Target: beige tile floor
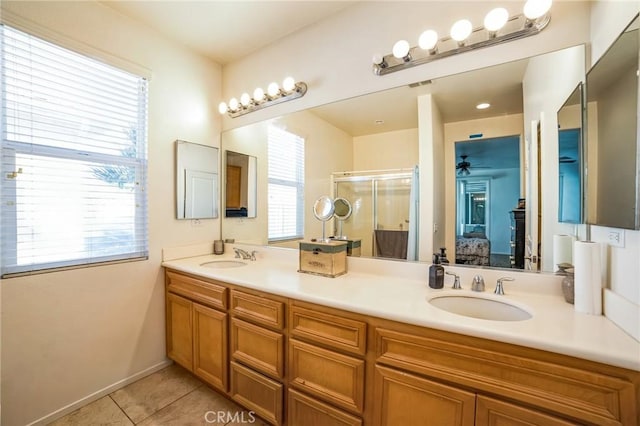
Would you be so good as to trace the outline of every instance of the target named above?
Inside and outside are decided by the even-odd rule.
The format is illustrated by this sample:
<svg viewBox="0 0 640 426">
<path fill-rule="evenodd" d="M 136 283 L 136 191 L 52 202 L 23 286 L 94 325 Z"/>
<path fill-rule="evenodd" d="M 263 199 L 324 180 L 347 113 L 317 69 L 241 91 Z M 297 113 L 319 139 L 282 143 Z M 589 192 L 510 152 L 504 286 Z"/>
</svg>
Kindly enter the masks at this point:
<svg viewBox="0 0 640 426">
<path fill-rule="evenodd" d="M 267 425 L 236 404 L 211 389 L 180 366 L 174 364 L 166 368 L 137 381 L 81 408 L 50 424 L 54 426 L 69 426 L 102 425 L 125 426 L 135 425 L 154 426 L 187 426 L 196 425 L 233 426 L 247 424 L 262 426 Z"/>
</svg>

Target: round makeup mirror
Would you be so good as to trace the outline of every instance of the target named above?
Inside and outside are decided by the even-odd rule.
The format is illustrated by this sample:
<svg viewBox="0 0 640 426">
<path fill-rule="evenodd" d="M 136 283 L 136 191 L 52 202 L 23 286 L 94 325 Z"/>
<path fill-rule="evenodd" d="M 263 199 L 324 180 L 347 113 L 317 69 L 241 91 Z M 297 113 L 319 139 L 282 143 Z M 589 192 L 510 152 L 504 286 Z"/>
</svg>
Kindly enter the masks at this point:
<svg viewBox="0 0 640 426">
<path fill-rule="evenodd" d="M 333 203 L 334 205 L 334 216 L 338 223 L 338 230 L 337 235 L 335 238 L 339 240 L 346 240 L 347 238 L 343 233 L 343 222 L 351 216 L 352 212 L 352 208 L 351 204 L 347 199 L 343 198 L 336 198 Z"/>
<path fill-rule="evenodd" d="M 316 200 L 313 207 L 314 216 L 322 222 L 322 238 L 321 242 L 326 242 L 330 241 L 326 238 L 325 226 L 327 221 L 333 217 L 335 209 L 333 200 L 327 196 L 322 196 Z"/>
</svg>

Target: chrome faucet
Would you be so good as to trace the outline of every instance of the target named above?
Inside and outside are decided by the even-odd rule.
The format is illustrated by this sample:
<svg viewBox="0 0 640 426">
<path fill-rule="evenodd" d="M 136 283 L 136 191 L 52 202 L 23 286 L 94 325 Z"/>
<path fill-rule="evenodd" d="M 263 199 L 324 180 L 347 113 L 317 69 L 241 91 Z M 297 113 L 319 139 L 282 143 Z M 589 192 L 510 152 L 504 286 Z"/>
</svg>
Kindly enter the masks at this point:
<svg viewBox="0 0 640 426">
<path fill-rule="evenodd" d="M 446 271 L 445 274 L 450 275 L 454 277 L 454 282 L 451 288 L 454 289 L 462 289 L 461 283 L 460 282 L 460 278 L 457 274 L 450 272 Z"/>
<path fill-rule="evenodd" d="M 243 250 L 244 249 L 234 247 L 233 249 L 235 253 L 235 258 L 240 258 L 244 260 L 248 260 L 255 261 L 257 252 L 255 250 L 250 252 Z"/>
<path fill-rule="evenodd" d="M 483 277 L 480 275 L 476 275 L 473 279 L 472 281 L 471 290 L 477 292 L 484 292 L 485 290 L 485 285 Z"/>
<path fill-rule="evenodd" d="M 514 281 L 514 278 L 510 277 L 502 277 L 497 280 L 496 287 L 494 291 L 495 294 L 500 295 L 504 295 L 505 293 L 504 292 L 503 281 Z"/>
</svg>

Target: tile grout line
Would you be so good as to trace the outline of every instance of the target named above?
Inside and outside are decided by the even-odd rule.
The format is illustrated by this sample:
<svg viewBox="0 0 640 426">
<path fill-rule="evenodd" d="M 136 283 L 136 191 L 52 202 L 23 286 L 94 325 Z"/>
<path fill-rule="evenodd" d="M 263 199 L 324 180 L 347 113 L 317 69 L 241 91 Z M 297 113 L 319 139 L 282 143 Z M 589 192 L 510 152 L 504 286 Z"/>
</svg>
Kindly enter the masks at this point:
<svg viewBox="0 0 640 426">
<path fill-rule="evenodd" d="M 136 424 L 128 415 L 122 407 L 117 403 L 112 396 L 112 392 L 111 394 L 108 394 L 108 396 L 112 401 L 124 415 L 128 418 L 132 425 L 134 425 Z"/>
<path fill-rule="evenodd" d="M 181 396 L 173 401 L 159 408 L 151 414 L 137 422 L 138 423 L 132 421 L 133 424 L 136 425 L 141 423 L 159 412 L 169 406 L 183 399 L 187 396 L 199 389 L 205 384 L 201 383 L 200 384 L 185 394 Z"/>
</svg>

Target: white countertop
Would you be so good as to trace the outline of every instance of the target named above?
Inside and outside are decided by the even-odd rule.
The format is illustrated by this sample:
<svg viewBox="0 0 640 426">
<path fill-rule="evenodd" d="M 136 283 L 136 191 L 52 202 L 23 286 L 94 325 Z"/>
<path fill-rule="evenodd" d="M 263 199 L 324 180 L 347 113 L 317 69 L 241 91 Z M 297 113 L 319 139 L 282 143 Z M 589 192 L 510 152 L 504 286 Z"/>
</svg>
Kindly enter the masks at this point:
<svg viewBox="0 0 640 426">
<path fill-rule="evenodd" d="M 260 248 L 256 261 L 245 261 L 248 265 L 235 268 L 209 268 L 200 265 L 208 261 L 233 259 L 232 251 L 229 246 L 224 256 L 207 255 L 179 258 L 165 255 L 164 267 L 282 296 L 381 318 L 544 350 L 640 371 L 640 344 L 604 316 L 595 316 L 575 312 L 573 306 L 565 302 L 561 293 L 559 276 L 452 266 L 445 269 L 459 273 L 464 290 L 451 290 L 452 277 L 446 277 L 444 290 L 429 289 L 427 282 L 429 264 L 371 259 L 349 258 L 349 272 L 333 279 L 297 272 L 298 261 L 297 251 Z M 453 314 L 430 305 L 427 300 L 435 295 L 466 294 L 508 301 L 532 313 L 532 318 L 520 321 L 496 321 L 479 319 Z M 471 277 L 478 273 L 484 276 L 487 290 L 483 293 L 470 292 Z M 505 296 L 493 295 L 496 279 L 501 276 L 512 276 L 517 280 L 505 283 Z"/>
</svg>

